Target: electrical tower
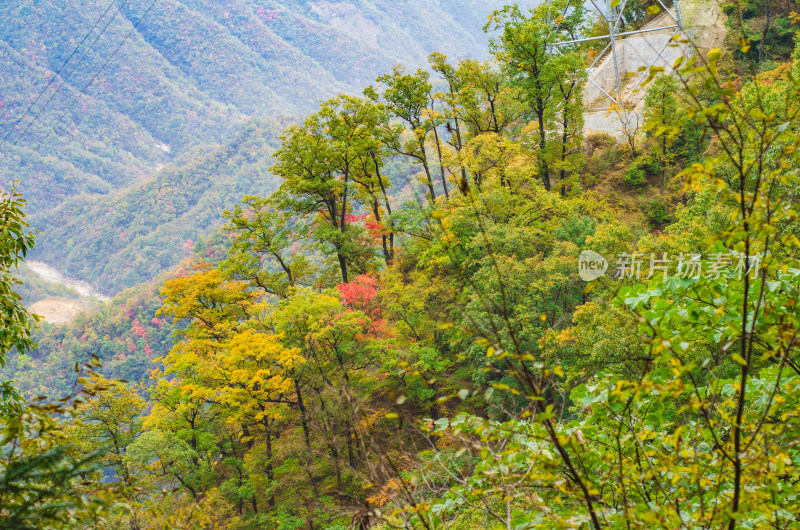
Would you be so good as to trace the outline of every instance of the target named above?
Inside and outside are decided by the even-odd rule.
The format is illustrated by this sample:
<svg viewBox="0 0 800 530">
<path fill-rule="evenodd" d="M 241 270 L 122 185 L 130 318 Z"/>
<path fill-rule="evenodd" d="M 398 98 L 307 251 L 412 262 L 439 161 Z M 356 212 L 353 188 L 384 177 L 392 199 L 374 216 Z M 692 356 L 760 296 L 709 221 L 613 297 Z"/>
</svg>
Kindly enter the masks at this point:
<svg viewBox="0 0 800 530">
<path fill-rule="evenodd" d="M 557 54 L 562 47 L 586 42 L 608 40 L 607 44 L 587 69 L 587 81 L 604 96 L 609 106 L 621 106 L 633 92 L 637 90 L 660 60 L 667 62 L 664 55 L 669 47 L 678 47 L 676 35 L 686 34 L 680 11 L 679 0 L 673 0 L 672 11 L 660 0 L 655 0 L 662 11 L 651 23 L 638 30 L 622 32 L 628 0 L 589 0 L 594 9 L 608 25 L 608 35 L 553 43 L 553 49 Z M 629 68 L 623 68 L 623 54 L 627 51 L 622 43 L 624 39 L 655 32 L 662 32 L 660 39 L 647 39 L 647 44 L 650 48 L 644 55 L 640 53 L 637 61 L 633 61 L 637 73 L 641 72 L 640 78 L 628 89 L 628 77 L 633 71 Z M 612 79 L 611 86 L 602 86 L 598 81 L 601 77 L 606 80 Z M 603 72 L 598 72 L 598 67 L 602 67 Z M 685 51 L 681 49 L 680 54 L 684 55 Z M 664 35 L 670 35 L 665 40 Z M 644 56 L 647 60 L 642 62 Z"/>
</svg>

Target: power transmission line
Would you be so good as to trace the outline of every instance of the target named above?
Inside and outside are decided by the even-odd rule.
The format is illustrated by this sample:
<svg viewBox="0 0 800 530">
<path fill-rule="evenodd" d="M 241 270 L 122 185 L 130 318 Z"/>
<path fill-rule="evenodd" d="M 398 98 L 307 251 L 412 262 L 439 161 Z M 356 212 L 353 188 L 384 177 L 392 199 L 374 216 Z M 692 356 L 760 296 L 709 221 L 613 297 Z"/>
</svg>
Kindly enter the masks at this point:
<svg viewBox="0 0 800 530">
<path fill-rule="evenodd" d="M 37 112 L 33 118 L 25 127 L 21 134 L 16 139 L 13 144 L 4 151 L 0 161 L 4 160 L 7 155 L 18 143 L 48 106 L 57 93 L 61 90 L 68 80 L 102 36 L 114 20 L 121 10 L 129 0 L 125 0 L 120 6 L 89 47 L 75 64 L 65 78 L 63 78 L 61 85 L 54 91 L 42 107 Z M 15 125 L 6 136 L 11 133 L 16 125 Z M 104 13 L 100 20 L 106 15 Z"/>
<path fill-rule="evenodd" d="M 23 114 L 12 126 L 0 141 L 0 148 L 11 133 L 28 114 L 32 108 L 54 81 L 87 39 L 96 28 L 111 8 L 116 2 L 116 0 L 112 0 L 111 2 L 89 31 L 58 70 L 54 74 L 50 79 L 47 84 L 40 92 L 31 104 L 27 108 Z"/>
<path fill-rule="evenodd" d="M 101 67 L 95 74 L 89 82 L 73 101 L 71 105 L 64 111 L 56 122 L 51 128 L 46 135 L 31 151 L 26 159 L 22 161 L 10 179 L 12 182 L 16 176 L 27 163 L 33 155 L 41 146 L 60 123 L 64 117 L 74 106 L 99 75 L 114 57 L 131 35 L 138 27 L 141 22 L 145 19 L 158 0 L 153 0 L 149 7 L 134 25 L 132 29 L 127 33 L 120 44 L 116 48 Z"/>
</svg>

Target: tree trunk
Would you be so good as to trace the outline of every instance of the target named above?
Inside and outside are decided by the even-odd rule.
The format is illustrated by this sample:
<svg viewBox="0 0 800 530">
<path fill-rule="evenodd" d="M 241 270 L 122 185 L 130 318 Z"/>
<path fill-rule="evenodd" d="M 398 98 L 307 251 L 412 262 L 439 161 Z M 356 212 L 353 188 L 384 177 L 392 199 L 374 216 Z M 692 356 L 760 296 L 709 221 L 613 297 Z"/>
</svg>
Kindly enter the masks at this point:
<svg viewBox="0 0 800 530">
<path fill-rule="evenodd" d="M 274 509 L 276 505 L 275 499 L 274 486 L 275 486 L 274 479 L 273 453 L 272 446 L 272 436 L 271 429 L 269 426 L 269 421 L 265 421 L 266 431 L 266 457 L 267 455 L 266 473 L 270 486 L 270 493 L 268 503 L 270 509 Z"/>
<path fill-rule="evenodd" d="M 438 157 L 443 188 L 445 197 L 449 199 L 449 194 L 446 182 L 445 168 L 443 166 L 441 142 L 437 131 L 434 127 L 434 130 L 433 130 L 437 147 Z"/>
<path fill-rule="evenodd" d="M 306 415 L 306 408 L 302 396 L 301 390 L 299 385 L 298 378 L 295 377 L 293 380 L 297 397 L 298 409 L 300 413 L 301 423 L 304 432 L 304 436 L 306 447 L 311 452 L 310 436 L 310 432 Z"/>
<path fill-rule="evenodd" d="M 389 219 L 390 231 L 388 235 L 389 251 L 389 256 L 392 260 L 394 256 L 394 221 L 392 217 L 392 212 L 390 203 L 380 170 L 379 165 L 376 158 L 373 155 L 373 159 L 376 170 L 376 174 L 383 198 L 385 207 L 387 211 L 387 215 Z"/>
<path fill-rule="evenodd" d="M 540 99 L 537 102 L 535 111 L 538 121 L 540 152 L 539 160 L 540 164 L 540 175 L 546 190 L 550 191 L 551 185 L 549 175 L 549 170 L 545 155 L 546 151 L 546 133 L 544 119 L 545 112 L 544 101 Z"/>
<path fill-rule="evenodd" d="M 329 443 L 329 448 L 333 460 L 335 473 L 337 482 L 337 486 L 340 492 L 343 491 L 342 475 L 341 473 L 339 455 L 338 451 L 333 443 Z"/>
<path fill-rule="evenodd" d="M 562 133 L 561 165 L 560 172 L 561 194 L 562 198 L 566 196 L 566 186 L 565 182 L 566 176 L 565 164 L 567 156 L 568 130 L 568 115 L 565 104 L 564 115 L 562 125 L 563 130 Z"/>
<path fill-rule="evenodd" d="M 391 258 L 388 246 L 388 236 L 382 233 L 381 236 L 382 248 L 386 264 L 390 263 Z M 373 214 L 375 218 L 377 224 L 380 225 L 382 221 L 380 214 L 379 207 L 377 199 L 374 199 L 372 206 Z"/>
<path fill-rule="evenodd" d="M 347 265 L 346 260 L 339 250 L 337 250 L 337 257 L 339 262 L 340 270 L 342 275 L 343 283 L 348 283 L 348 276 Z"/>
<path fill-rule="evenodd" d="M 421 147 L 421 152 L 422 154 L 421 159 L 423 167 L 426 177 L 432 205 L 435 202 L 436 196 L 431 174 L 428 162 L 426 150 L 424 146 L 424 138 Z"/>
</svg>

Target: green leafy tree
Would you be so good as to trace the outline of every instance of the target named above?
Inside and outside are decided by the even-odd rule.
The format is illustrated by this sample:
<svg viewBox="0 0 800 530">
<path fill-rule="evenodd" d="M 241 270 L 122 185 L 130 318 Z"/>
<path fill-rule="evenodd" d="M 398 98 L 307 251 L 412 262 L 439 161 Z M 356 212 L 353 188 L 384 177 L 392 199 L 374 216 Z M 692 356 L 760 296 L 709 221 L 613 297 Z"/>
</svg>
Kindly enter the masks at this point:
<svg viewBox="0 0 800 530">
<path fill-rule="evenodd" d="M 0 366 L 4 366 L 9 352 L 14 349 L 23 354 L 35 346 L 31 338 L 35 318 L 30 315 L 24 307 L 20 296 L 15 290 L 19 283 L 15 276 L 14 271 L 34 245 L 34 236 L 29 232 L 23 209 L 25 203 L 20 194 L 13 190 L 0 198 L 0 226 L 3 236 L 0 240 L 0 305 L 3 309 L 0 326 Z M 19 397 L 10 382 L 0 382 L 0 414 L 5 415 L 19 412 Z"/>
<path fill-rule="evenodd" d="M 283 145 L 275 154 L 276 163 L 272 170 L 282 177 L 285 205 L 301 217 L 310 216 L 313 220 L 315 238 L 322 244 L 332 249 L 338 263 L 342 280 L 347 283 L 349 269 L 354 268 L 359 272 L 365 272 L 374 257 L 374 249 L 364 231 L 349 221 L 358 187 L 354 178 L 360 176 L 359 171 L 365 167 L 363 162 L 375 153 L 375 140 L 370 126 L 374 121 L 370 106 L 361 100 L 346 95 L 324 103 L 319 112 L 311 115 L 302 127 L 290 127 L 283 137 Z"/>
<path fill-rule="evenodd" d="M 563 131 L 568 137 L 561 142 L 566 146 L 570 136 L 577 136 L 582 126 L 576 119 L 575 108 L 582 103 L 579 87 L 581 78 L 574 75 L 579 69 L 580 59 L 555 53 L 552 48 L 555 43 L 576 38 L 583 23 L 583 11 L 580 7 L 567 10 L 565 2 L 553 2 L 543 4 L 531 10 L 529 16 L 525 16 L 516 4 L 492 13 L 485 30 L 501 31 L 501 35 L 492 41 L 493 52 L 523 95 L 530 117 L 535 120 L 539 165 L 539 176 L 547 190 L 551 188 L 552 156 L 549 139 L 557 106 L 564 102 L 561 111 L 567 116 L 560 125 L 568 125 Z"/>
<path fill-rule="evenodd" d="M 430 81 L 430 74 L 421 69 L 412 74 L 406 73 L 403 67 L 397 66 L 392 73 L 377 77 L 377 81 L 384 86 L 381 95 L 390 112 L 404 124 L 405 128 L 393 127 L 387 130 L 384 140 L 387 146 L 396 153 L 406 156 L 422 166 L 429 201 L 436 201 L 436 192 L 433 174 L 433 159 L 429 151 L 428 141 L 433 135 L 436 140 L 437 150 L 440 146 L 437 128 L 441 121 L 433 111 L 433 87 Z M 373 89 L 369 89 L 366 94 L 376 100 L 379 94 Z M 442 184 L 445 197 L 449 195 L 446 180 Z"/>
<path fill-rule="evenodd" d="M 679 111 L 679 103 L 676 95 L 680 86 L 679 82 L 674 76 L 662 75 L 656 78 L 648 88 L 645 98 L 645 108 L 644 117 L 646 121 L 646 129 L 656 135 L 656 142 L 659 148 L 657 152 L 656 157 L 661 175 L 660 184 L 660 189 L 663 194 L 667 171 L 673 161 L 672 147 L 675 142 L 675 137 L 680 131 L 682 117 Z"/>
<path fill-rule="evenodd" d="M 222 268 L 234 278 L 245 281 L 266 293 L 285 298 L 293 286 L 313 280 L 314 268 L 305 255 L 297 250 L 308 237 L 309 226 L 291 219 L 292 211 L 280 208 L 278 196 L 267 197 L 247 196 L 229 212 L 224 212 L 229 221 L 225 229 L 235 236 Z"/>
</svg>

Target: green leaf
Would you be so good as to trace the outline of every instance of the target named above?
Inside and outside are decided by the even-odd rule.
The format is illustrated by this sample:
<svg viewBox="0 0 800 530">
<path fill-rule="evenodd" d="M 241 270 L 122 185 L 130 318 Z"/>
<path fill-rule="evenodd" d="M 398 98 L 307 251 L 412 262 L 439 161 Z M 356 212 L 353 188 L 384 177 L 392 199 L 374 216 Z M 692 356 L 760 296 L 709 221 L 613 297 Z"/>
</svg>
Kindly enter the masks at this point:
<svg viewBox="0 0 800 530">
<path fill-rule="evenodd" d="M 743 366 L 747 366 L 747 362 L 741 355 L 733 353 L 735 354 L 730 355 L 734 362 Z"/>
</svg>

